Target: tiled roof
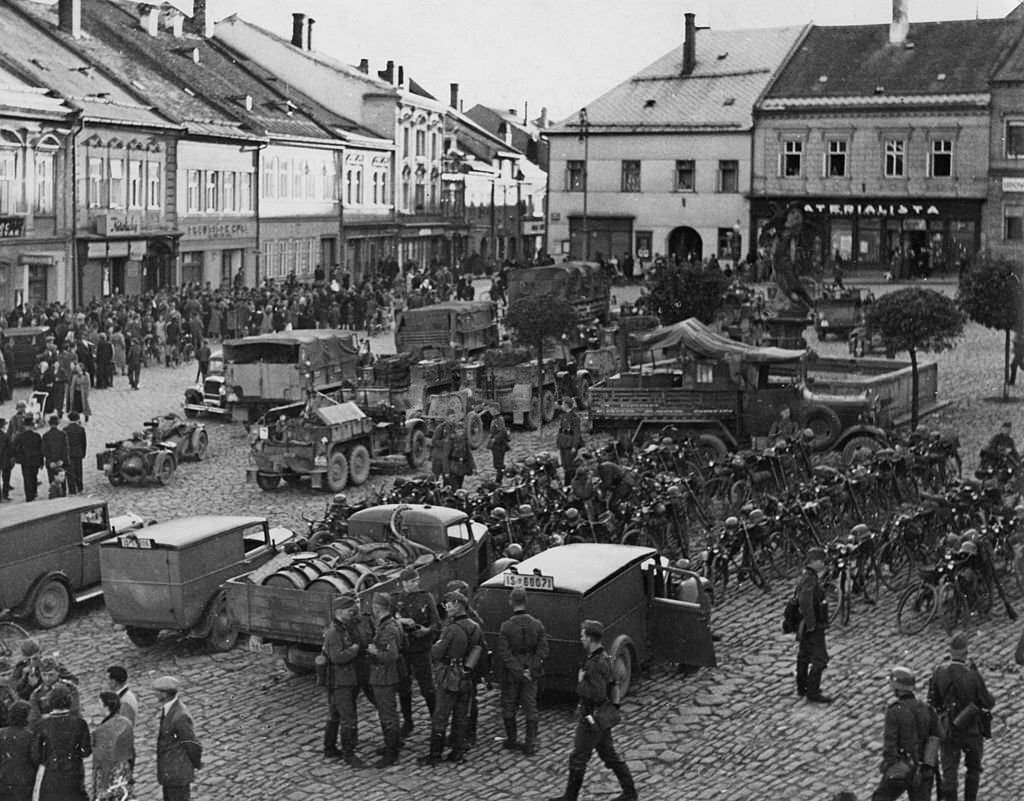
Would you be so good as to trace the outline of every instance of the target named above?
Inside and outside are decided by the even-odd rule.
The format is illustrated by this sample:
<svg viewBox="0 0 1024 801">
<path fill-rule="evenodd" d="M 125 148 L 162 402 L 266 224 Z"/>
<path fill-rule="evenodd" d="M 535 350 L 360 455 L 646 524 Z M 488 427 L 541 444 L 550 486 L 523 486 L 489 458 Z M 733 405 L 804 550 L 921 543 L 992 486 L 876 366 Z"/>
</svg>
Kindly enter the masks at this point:
<svg viewBox="0 0 1024 801">
<path fill-rule="evenodd" d="M 62 119 L 71 113 L 71 108 L 58 98 L 50 97 L 45 88 L 34 88 L 9 79 L 0 72 L 0 110 L 6 114 L 23 115 L 31 115 L 39 118 Z"/>
<path fill-rule="evenodd" d="M 752 106 L 805 29 L 794 27 L 740 30 L 699 30 L 696 37 L 696 65 L 690 75 L 682 75 L 682 44 L 586 106 L 591 131 L 659 129 L 743 130 L 752 127 Z M 578 131 L 576 115 L 548 129 L 555 134 Z"/>
<path fill-rule="evenodd" d="M 813 27 L 797 49 L 767 93 L 766 98 L 840 98 L 885 95 L 967 95 L 987 92 L 989 79 L 1024 32 L 1023 23 L 1002 18 L 935 22 L 911 22 L 906 45 L 889 45 L 889 25 Z"/>
<path fill-rule="evenodd" d="M 765 110 L 779 110 L 788 108 L 845 107 L 915 107 L 945 105 L 988 107 L 991 97 L 987 91 L 978 93 L 903 95 L 889 95 L 885 94 L 858 96 L 798 97 L 773 97 L 765 99 L 760 106 Z"/>
</svg>

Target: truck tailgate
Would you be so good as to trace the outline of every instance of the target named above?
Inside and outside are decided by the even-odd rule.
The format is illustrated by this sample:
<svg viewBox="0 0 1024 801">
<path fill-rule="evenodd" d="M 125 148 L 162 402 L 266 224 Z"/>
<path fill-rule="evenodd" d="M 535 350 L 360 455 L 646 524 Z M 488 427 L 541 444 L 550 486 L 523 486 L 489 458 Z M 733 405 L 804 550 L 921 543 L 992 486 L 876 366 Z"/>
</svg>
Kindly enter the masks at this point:
<svg viewBox="0 0 1024 801">
<path fill-rule="evenodd" d="M 330 623 L 330 610 L 332 595 L 306 592 L 302 590 L 257 584 L 245 578 L 234 578 L 224 583 L 229 618 L 240 631 L 261 637 L 266 640 L 313 645 L 322 644 L 324 630 Z"/>
</svg>

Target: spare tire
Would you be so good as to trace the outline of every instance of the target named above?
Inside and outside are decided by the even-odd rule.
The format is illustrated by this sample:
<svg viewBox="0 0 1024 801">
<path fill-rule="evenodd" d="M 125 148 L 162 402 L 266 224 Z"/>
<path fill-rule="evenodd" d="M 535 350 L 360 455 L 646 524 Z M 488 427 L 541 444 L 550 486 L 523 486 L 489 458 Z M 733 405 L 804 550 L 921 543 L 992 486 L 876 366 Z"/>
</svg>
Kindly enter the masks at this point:
<svg viewBox="0 0 1024 801">
<path fill-rule="evenodd" d="M 699 435 L 696 439 L 696 448 L 702 456 L 705 462 L 717 461 L 728 455 L 729 450 L 725 442 L 718 435 L 704 433 Z"/>
<path fill-rule="evenodd" d="M 811 404 L 804 410 L 803 419 L 803 424 L 814 432 L 815 436 L 809 445 L 813 451 L 823 451 L 829 449 L 837 440 L 843 429 L 839 416 L 833 409 L 823 404 Z"/>
</svg>

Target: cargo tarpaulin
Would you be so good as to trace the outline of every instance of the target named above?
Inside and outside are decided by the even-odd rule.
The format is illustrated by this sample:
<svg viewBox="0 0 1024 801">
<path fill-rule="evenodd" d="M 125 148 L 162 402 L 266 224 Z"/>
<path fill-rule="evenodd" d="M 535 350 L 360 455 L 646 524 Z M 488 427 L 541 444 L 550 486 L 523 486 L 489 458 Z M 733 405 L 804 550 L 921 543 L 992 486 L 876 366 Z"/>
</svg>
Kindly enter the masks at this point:
<svg viewBox="0 0 1024 801">
<path fill-rule="evenodd" d="M 334 329 L 302 329 L 253 336 L 226 341 L 223 348 L 225 361 L 235 364 L 244 364 L 257 362 L 304 365 L 307 361 L 315 372 L 330 365 L 342 365 L 344 374 L 354 377 L 358 356 L 358 349 L 353 332 Z"/>
<path fill-rule="evenodd" d="M 788 349 L 773 347 L 760 347 L 733 340 L 714 331 L 694 317 L 671 325 L 660 327 L 639 338 L 640 347 L 645 351 L 684 349 L 700 357 L 757 364 L 799 361 L 807 356 L 808 350 Z"/>
</svg>

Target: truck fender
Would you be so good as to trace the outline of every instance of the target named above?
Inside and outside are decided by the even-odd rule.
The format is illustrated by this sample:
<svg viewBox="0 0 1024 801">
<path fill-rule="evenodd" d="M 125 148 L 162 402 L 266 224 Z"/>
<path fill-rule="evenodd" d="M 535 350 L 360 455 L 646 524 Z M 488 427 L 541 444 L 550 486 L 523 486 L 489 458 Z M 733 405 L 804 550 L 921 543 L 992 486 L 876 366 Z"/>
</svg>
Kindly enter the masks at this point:
<svg viewBox="0 0 1024 801">
<path fill-rule="evenodd" d="M 613 641 L 607 651 L 612 663 L 614 686 L 612 691 L 617 697 L 612 697 L 613 702 L 619 703 L 627 697 L 634 675 L 640 669 L 635 645 L 631 637 L 621 633 Z"/>
<path fill-rule="evenodd" d="M 885 430 L 876 426 L 865 424 L 857 424 L 844 429 L 836 443 L 837 448 L 841 447 L 851 439 L 856 436 L 864 436 L 871 437 L 883 443 L 888 443 L 889 437 Z"/>
<path fill-rule="evenodd" d="M 405 429 L 410 436 L 418 429 L 426 430 L 426 421 L 420 417 L 415 416 L 406 419 L 404 423 Z"/>
<path fill-rule="evenodd" d="M 24 617 L 29 615 L 34 607 L 38 596 L 42 588 L 51 580 L 56 580 L 65 585 L 73 603 L 74 597 L 72 592 L 68 575 L 63 570 L 52 570 L 38 577 L 32 584 L 21 603 L 13 608 L 13 617 Z"/>
</svg>

